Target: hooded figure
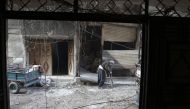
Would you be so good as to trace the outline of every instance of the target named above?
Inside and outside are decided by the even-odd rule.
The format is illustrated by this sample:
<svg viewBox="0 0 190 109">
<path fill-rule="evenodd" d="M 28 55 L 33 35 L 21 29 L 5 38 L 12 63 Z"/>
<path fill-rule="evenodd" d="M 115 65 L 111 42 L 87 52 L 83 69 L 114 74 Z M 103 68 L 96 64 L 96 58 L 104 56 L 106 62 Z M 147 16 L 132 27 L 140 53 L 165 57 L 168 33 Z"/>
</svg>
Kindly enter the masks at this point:
<svg viewBox="0 0 190 109">
<path fill-rule="evenodd" d="M 106 78 L 106 74 L 104 73 L 106 73 L 101 65 L 100 64 L 97 71 L 98 75 L 98 86 L 101 87 L 103 86 Z"/>
</svg>

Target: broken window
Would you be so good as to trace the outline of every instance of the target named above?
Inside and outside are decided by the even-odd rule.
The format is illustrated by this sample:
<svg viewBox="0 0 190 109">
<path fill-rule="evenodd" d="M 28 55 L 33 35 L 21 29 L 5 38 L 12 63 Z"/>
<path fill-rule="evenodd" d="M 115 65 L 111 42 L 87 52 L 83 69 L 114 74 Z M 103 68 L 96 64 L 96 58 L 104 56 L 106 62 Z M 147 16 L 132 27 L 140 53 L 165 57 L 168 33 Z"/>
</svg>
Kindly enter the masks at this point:
<svg viewBox="0 0 190 109">
<path fill-rule="evenodd" d="M 106 50 L 131 50 L 135 49 L 135 43 L 133 42 L 114 42 L 104 41 L 104 45 L 103 49 Z"/>
</svg>

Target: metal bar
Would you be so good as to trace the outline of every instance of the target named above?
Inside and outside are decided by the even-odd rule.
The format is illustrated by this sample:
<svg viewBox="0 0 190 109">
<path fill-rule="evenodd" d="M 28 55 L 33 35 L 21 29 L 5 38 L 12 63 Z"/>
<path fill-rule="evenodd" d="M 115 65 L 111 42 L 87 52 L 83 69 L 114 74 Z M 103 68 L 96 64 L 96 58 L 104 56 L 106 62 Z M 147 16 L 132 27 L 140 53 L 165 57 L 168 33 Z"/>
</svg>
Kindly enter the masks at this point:
<svg viewBox="0 0 190 109">
<path fill-rule="evenodd" d="M 39 1 L 40 5 L 35 11 L 37 11 L 43 7 L 47 4 L 47 1 L 46 1 L 43 3 L 40 2 L 40 0 Z"/>
<path fill-rule="evenodd" d="M 74 21 L 95 21 L 115 22 L 132 23 L 141 23 L 145 22 L 145 16 L 139 15 L 130 15 L 112 14 L 108 14 L 90 13 L 77 13 L 59 12 L 42 12 L 24 11 L 19 12 L 15 11 L 7 11 L 5 14 L 6 18 L 9 19 L 25 19 L 42 20 L 57 20 Z"/>
<path fill-rule="evenodd" d="M 27 5 L 32 1 L 30 0 L 25 3 L 24 4 L 22 0 L 21 0 L 22 6 L 18 11 L 20 11 L 24 8 L 28 6 Z"/>
<path fill-rule="evenodd" d="M 145 16 L 148 17 L 149 15 L 149 0 L 144 0 L 145 4 Z"/>
<path fill-rule="evenodd" d="M 62 7 L 62 4 L 60 5 L 53 10 L 53 12 L 56 12 L 58 9 Z"/>
<path fill-rule="evenodd" d="M 74 8 L 73 6 L 74 9 L 74 13 L 78 13 L 78 0 L 74 0 Z"/>
<path fill-rule="evenodd" d="M 148 82 L 148 67 L 149 63 L 148 65 L 149 59 L 148 61 L 149 57 L 149 34 L 148 36 L 149 30 L 148 32 L 149 28 L 149 0 L 144 0 L 145 4 L 145 20 L 142 26 L 142 50 L 141 71 L 140 89 L 140 94 L 139 109 L 145 109 L 149 108 L 147 106 L 147 101 L 148 99 L 147 100 Z"/>
<path fill-rule="evenodd" d="M 0 76 L 0 92 L 2 96 L 1 95 L 0 100 L 1 108 L 5 109 L 9 109 L 10 108 L 9 105 L 10 107 L 9 102 L 9 97 L 7 85 L 7 81 L 6 66 L 6 39 L 7 41 L 6 37 L 7 39 L 6 35 L 7 31 L 6 28 L 7 30 L 6 26 L 7 28 L 6 16 L 4 16 L 6 11 L 5 12 L 6 8 L 6 0 L 1 0 L 0 3 L 0 31 L 1 45 L 0 43 L 1 54 L 0 56 L 1 60 L 0 73 L 1 71 Z"/>
<path fill-rule="evenodd" d="M 141 69 L 141 73 L 140 88 L 140 94 L 139 109 L 147 109 L 146 104 L 147 104 L 147 100 L 146 102 L 147 98 L 146 99 L 147 92 L 146 94 L 147 90 L 147 82 L 148 76 L 147 78 L 148 74 L 147 76 L 148 69 L 147 71 L 148 63 L 148 45 L 149 41 L 147 40 L 149 40 L 148 33 L 148 26 L 149 10 L 149 0 L 144 0 L 145 4 L 145 21 L 142 26 L 142 56 L 141 65 L 142 65 Z"/>
</svg>

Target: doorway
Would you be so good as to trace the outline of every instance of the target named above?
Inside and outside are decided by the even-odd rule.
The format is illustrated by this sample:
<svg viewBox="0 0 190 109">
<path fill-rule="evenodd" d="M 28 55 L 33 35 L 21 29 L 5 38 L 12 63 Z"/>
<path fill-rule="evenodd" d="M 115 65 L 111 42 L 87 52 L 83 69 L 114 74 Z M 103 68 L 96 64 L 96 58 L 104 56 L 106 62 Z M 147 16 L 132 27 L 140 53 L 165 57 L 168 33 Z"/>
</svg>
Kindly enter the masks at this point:
<svg viewBox="0 0 190 109">
<path fill-rule="evenodd" d="M 52 45 L 52 64 L 53 62 L 52 66 L 53 70 L 52 75 L 68 75 L 68 42 L 66 41 L 60 41 L 62 42 L 58 42 Z"/>
</svg>

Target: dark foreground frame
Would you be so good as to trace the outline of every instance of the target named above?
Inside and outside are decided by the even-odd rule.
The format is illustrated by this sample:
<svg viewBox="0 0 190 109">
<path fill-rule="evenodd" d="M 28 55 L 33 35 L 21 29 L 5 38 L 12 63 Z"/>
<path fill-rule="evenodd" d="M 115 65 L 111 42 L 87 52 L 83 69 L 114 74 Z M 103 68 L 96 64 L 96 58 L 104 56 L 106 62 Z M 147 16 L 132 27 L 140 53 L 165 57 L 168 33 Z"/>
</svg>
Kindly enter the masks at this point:
<svg viewBox="0 0 190 109">
<path fill-rule="evenodd" d="M 145 0 L 145 14 L 143 15 L 131 15 L 111 14 L 107 14 L 87 13 L 78 13 L 77 9 L 78 9 L 76 4 L 74 7 L 74 11 L 73 13 L 65 12 L 55 12 L 57 13 L 51 12 L 38 12 L 28 11 L 30 12 L 22 11 L 10 11 L 6 10 L 6 0 L 1 0 L 0 3 L 0 25 L 1 49 L 1 56 L 0 81 L 0 100 L 1 108 L 5 109 L 9 109 L 9 95 L 7 87 L 6 65 L 6 50 L 7 44 L 6 46 L 7 36 L 7 20 L 10 19 L 20 19 L 41 20 L 54 20 L 75 21 L 87 21 L 106 22 L 131 23 L 135 23 L 142 24 L 143 26 L 143 37 L 142 42 L 143 46 L 142 55 L 142 75 L 140 93 L 140 103 L 139 108 L 142 109 L 148 109 L 147 107 L 148 99 L 147 95 L 148 91 L 149 91 L 148 86 L 151 82 L 148 77 L 149 73 L 148 71 L 149 65 L 148 67 L 149 57 L 149 38 L 148 34 L 149 30 L 148 27 L 148 23 L 150 18 L 148 15 L 148 0 Z"/>
</svg>

